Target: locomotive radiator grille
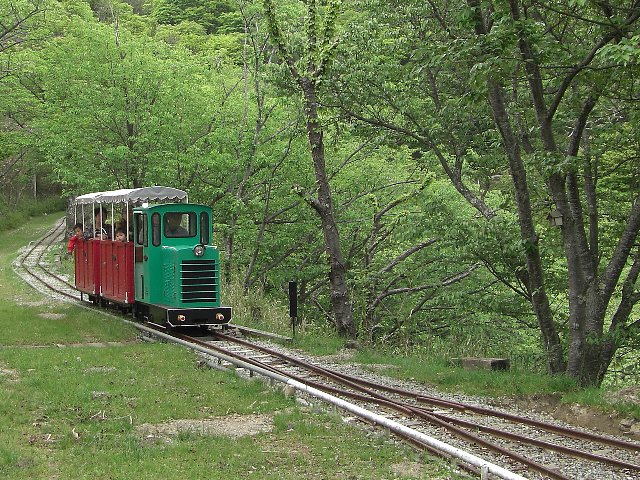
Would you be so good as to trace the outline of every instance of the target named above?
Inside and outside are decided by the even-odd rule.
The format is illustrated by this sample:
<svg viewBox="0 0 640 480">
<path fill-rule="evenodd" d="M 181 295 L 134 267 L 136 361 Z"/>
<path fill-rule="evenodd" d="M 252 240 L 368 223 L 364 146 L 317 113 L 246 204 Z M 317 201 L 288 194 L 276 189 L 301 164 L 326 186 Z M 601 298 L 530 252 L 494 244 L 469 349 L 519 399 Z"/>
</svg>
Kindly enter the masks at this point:
<svg viewBox="0 0 640 480">
<path fill-rule="evenodd" d="M 181 262 L 181 299 L 183 303 L 210 302 L 217 302 L 218 283 L 219 279 L 217 266 L 215 260 L 192 260 Z"/>
</svg>

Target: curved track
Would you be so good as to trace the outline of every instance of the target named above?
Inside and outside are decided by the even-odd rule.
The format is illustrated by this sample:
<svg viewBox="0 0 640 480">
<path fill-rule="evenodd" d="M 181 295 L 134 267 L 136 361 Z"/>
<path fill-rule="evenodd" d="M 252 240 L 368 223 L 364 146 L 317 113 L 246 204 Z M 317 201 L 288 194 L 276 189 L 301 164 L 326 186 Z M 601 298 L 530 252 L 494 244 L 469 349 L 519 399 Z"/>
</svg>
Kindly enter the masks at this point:
<svg viewBox="0 0 640 480">
<path fill-rule="evenodd" d="M 67 279 L 52 271 L 43 259 L 44 256 L 53 245 L 63 240 L 65 232 L 65 222 L 64 218 L 57 222 L 43 237 L 23 248 L 20 254 L 13 264 L 14 270 L 21 277 L 35 288 L 59 300 L 66 301 L 77 301 L 81 299 L 81 295 Z"/>
<path fill-rule="evenodd" d="M 251 365 L 259 369 L 292 379 L 319 390 L 364 406 L 413 429 L 425 432 L 476 454 L 521 475 L 531 478 L 621 480 L 640 478 L 639 443 L 565 426 L 475 404 L 445 398 L 417 389 L 394 385 L 343 371 L 343 367 L 331 368 L 312 363 L 280 347 L 272 348 L 232 336 L 215 332 L 204 337 L 196 338 L 174 333 L 175 338 L 198 346 L 201 353 L 216 361 L 219 366 L 241 363 L 246 371 L 251 371 Z M 67 280 L 53 272 L 42 260 L 47 249 L 63 238 L 65 224 L 61 221 L 39 241 L 26 248 L 14 264 L 16 271 L 36 288 L 64 301 L 80 301 L 80 295 Z M 414 438 L 409 441 L 436 454 L 443 454 Z M 468 466 L 460 465 L 466 470 L 476 471 Z"/>
<path fill-rule="evenodd" d="M 619 471 L 611 471 L 609 478 L 637 478 L 640 474 L 640 466 L 636 460 L 640 447 L 637 443 L 554 424 L 469 403 L 455 402 L 430 395 L 368 380 L 301 360 L 287 353 L 216 332 L 213 337 L 224 342 L 211 347 L 225 354 L 274 372 L 294 378 L 301 382 L 332 394 L 368 404 L 416 428 L 426 425 L 446 430 L 450 434 L 507 458 L 511 469 L 518 472 L 523 465 L 547 478 L 565 479 L 574 478 L 607 478 L 600 475 L 589 477 L 587 473 L 593 465 L 600 464 Z M 559 454 L 566 456 L 565 460 L 570 466 L 569 470 L 574 473 L 578 460 L 587 460 L 594 463 L 579 466 L 585 476 L 579 477 L 563 472 L 559 467 Z M 550 451 L 554 458 L 553 466 L 536 459 L 548 456 Z M 607 449 L 608 455 L 597 453 Z"/>
</svg>

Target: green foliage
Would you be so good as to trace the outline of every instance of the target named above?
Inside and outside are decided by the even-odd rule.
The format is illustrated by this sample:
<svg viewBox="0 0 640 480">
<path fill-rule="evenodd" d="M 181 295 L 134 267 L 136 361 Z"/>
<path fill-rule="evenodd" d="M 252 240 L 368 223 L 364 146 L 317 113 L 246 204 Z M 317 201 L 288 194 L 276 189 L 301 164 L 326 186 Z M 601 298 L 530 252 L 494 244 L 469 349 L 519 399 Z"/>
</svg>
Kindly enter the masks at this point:
<svg viewBox="0 0 640 480">
<path fill-rule="evenodd" d="M 58 196 L 49 198 L 21 200 L 16 204 L 8 204 L 0 199 L 0 217 L 2 221 L 0 224 L 0 232 L 15 229 L 23 225 L 25 221 L 32 217 L 59 211 L 66 207 L 66 202 L 64 198 Z"/>
<path fill-rule="evenodd" d="M 638 47 L 640 43 L 640 35 L 636 35 L 629 38 L 624 38 L 619 42 L 615 44 L 608 44 L 598 51 L 598 55 L 602 57 L 605 62 L 612 62 L 626 67 L 630 65 L 638 65 L 640 58 L 640 53 Z"/>
<path fill-rule="evenodd" d="M 403 348 L 455 342 L 481 354 L 492 351 L 481 343 L 508 344 L 535 369 L 542 365 L 536 325 L 528 299 L 525 253 L 536 249 L 541 254 L 551 306 L 564 341 L 568 316 L 567 269 L 561 230 L 547 225 L 546 215 L 555 208 L 547 186 L 550 175 L 576 174 L 581 188 L 588 168 L 595 175 L 601 272 L 625 229 L 629 206 L 638 189 L 639 114 L 633 99 L 636 95 L 638 27 L 620 27 L 619 35 L 597 53 L 590 68 L 579 71 L 558 107 L 553 125 L 558 151 L 542 148 L 517 35 L 528 42 L 534 59 L 548 67 L 540 71 L 547 106 L 560 87 L 567 65 L 578 65 L 591 51 L 590 39 L 600 39 L 621 17 L 615 14 L 598 24 L 603 10 L 591 2 L 571 1 L 576 17 L 566 17 L 562 8 L 513 20 L 507 4 L 497 4 L 484 12 L 488 34 L 476 36 L 474 10 L 464 3 L 446 6 L 415 1 L 246 2 L 178 0 L 158 0 L 147 3 L 67 0 L 46 5 L 47 15 L 34 15 L 19 33 L 26 41 L 0 49 L 0 174 L 2 227 L 16 226 L 28 212 L 15 207 L 28 194 L 34 175 L 47 194 L 63 188 L 70 193 L 156 183 L 188 189 L 192 200 L 215 206 L 215 235 L 234 285 L 230 296 L 242 319 L 286 331 L 289 323 L 282 305 L 288 280 L 299 280 L 305 334 L 323 330 L 328 319 L 327 256 L 308 202 L 316 197 L 316 183 L 311 171 L 300 95 L 292 94 L 289 66 L 274 54 L 274 47 L 290 55 L 298 72 L 316 79 L 328 172 L 354 298 L 355 316 L 362 339 Z M 503 83 L 513 128 L 522 144 L 538 244 L 521 240 L 505 148 L 487 101 L 487 79 Z M 575 156 L 561 155 L 587 94 L 599 97 L 586 128 L 584 146 Z M 496 215 L 487 223 L 452 184 L 453 176 Z M 625 350 L 614 362 L 616 371 L 626 372 L 636 349 L 636 336 L 617 336 Z M 9 6 L 26 13 L 36 4 L 20 0 L 0 4 L 0 15 L 10 19 Z M 566 25 L 562 42 L 547 34 L 549 25 Z M 431 238 L 437 241 L 393 264 L 402 255 Z M 261 295 L 275 297 L 275 305 L 264 307 Z M 446 177 L 442 165 L 458 170 Z M 587 230 L 587 203 L 581 198 Z"/>
<path fill-rule="evenodd" d="M 37 145 L 62 183 L 73 190 L 97 190 L 115 186 L 130 186 L 154 183 L 169 183 L 179 187 L 193 175 L 193 169 L 199 167 L 203 156 L 208 156 L 207 136 L 214 124 L 215 99 L 206 86 L 216 75 L 184 50 L 121 32 L 118 41 L 114 42 L 110 27 L 96 26 L 89 29 L 78 23 L 68 27 L 68 34 L 47 52 L 47 58 L 41 60 L 41 80 L 47 92 L 46 113 L 37 123 L 41 134 Z M 85 173 L 97 167 L 103 173 L 99 178 L 87 179 Z M 206 100 L 211 107 L 205 112 L 199 107 Z"/>
<path fill-rule="evenodd" d="M 286 297 L 284 292 L 275 293 L 270 296 L 265 295 L 258 287 L 248 292 L 243 291 L 242 283 L 234 276 L 231 281 L 226 284 L 223 293 L 223 303 L 233 307 L 233 322 L 242 325 L 287 336 L 291 336 L 290 322 L 286 305 Z"/>
<path fill-rule="evenodd" d="M 243 36 L 239 33 L 230 33 L 211 35 L 206 33 L 205 27 L 193 21 L 183 21 L 175 25 L 158 25 L 154 35 L 155 39 L 164 41 L 168 44 L 182 47 L 188 49 L 191 53 L 196 54 L 202 57 L 209 57 L 209 63 L 217 65 L 228 62 L 241 63 L 243 47 Z"/>
<path fill-rule="evenodd" d="M 324 75 L 326 68 L 334 61 L 336 47 L 339 43 L 338 31 L 341 35 L 344 27 L 339 17 L 342 10 L 342 2 L 338 0 L 330 0 L 326 2 L 321 2 L 314 0 L 307 2 L 293 2 L 276 8 L 273 0 L 262 0 L 270 40 L 275 46 L 280 56 L 289 67 L 296 81 L 302 76 L 312 80 L 317 87 L 325 80 Z"/>
<path fill-rule="evenodd" d="M 242 32 L 243 25 L 240 13 L 235 2 L 227 0 L 204 1 L 200 0 L 154 0 L 152 14 L 159 24 L 177 25 L 183 22 L 193 22 L 202 26 L 208 34 L 224 34 Z"/>
</svg>

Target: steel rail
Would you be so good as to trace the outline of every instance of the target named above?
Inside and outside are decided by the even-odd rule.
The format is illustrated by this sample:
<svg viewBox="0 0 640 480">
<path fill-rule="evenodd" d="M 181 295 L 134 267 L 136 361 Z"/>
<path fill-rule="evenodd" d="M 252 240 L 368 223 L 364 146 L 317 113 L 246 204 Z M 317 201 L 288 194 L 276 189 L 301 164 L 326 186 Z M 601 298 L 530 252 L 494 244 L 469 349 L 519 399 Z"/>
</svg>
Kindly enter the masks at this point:
<svg viewBox="0 0 640 480">
<path fill-rule="evenodd" d="M 323 367 L 312 366 L 319 372 L 325 372 L 361 385 L 414 399 L 419 402 L 435 405 L 460 411 L 472 411 L 472 412 L 504 419 L 513 422 L 537 427 L 544 430 L 565 435 L 571 437 L 617 447 L 633 451 L 640 452 L 640 445 L 634 443 L 589 432 L 579 431 L 571 428 L 558 425 L 484 407 L 441 399 L 431 396 L 419 394 L 406 390 L 379 384 L 347 374 L 332 371 Z M 253 348 L 255 348 L 275 356 L 281 356 L 280 352 L 256 344 Z M 254 344 L 227 336 L 225 339 L 239 343 L 245 342 L 248 346 Z M 299 360 L 291 359 L 294 363 Z"/>
<path fill-rule="evenodd" d="M 44 236 L 40 239 L 24 254 L 20 256 L 18 264 L 21 269 L 31 277 L 51 291 L 57 294 L 62 295 L 76 301 L 80 300 L 80 298 L 53 286 L 45 281 L 33 272 L 30 267 L 26 265 L 26 259 L 46 240 L 48 240 L 54 236 L 65 224 L 62 220 L 58 225 L 53 228 Z M 50 273 L 49 271 L 40 265 L 42 258 L 46 249 L 46 247 L 36 258 L 34 266 Z M 54 275 L 54 276 L 68 285 L 71 285 L 62 279 Z M 53 242 L 52 240 L 48 244 L 49 247 Z"/>
<path fill-rule="evenodd" d="M 64 284 L 75 290 L 76 290 L 75 285 L 70 282 L 51 270 L 40 263 L 41 259 L 45 252 L 44 249 L 38 256 L 36 262 L 36 266 L 51 276 L 55 278 Z M 54 235 L 49 235 L 47 238 L 47 249 L 51 246 L 56 239 L 51 237 Z M 65 218 L 63 217 L 60 221 L 60 225 L 53 230 L 56 233 L 59 227 L 65 226 Z M 63 293 L 65 292 L 59 291 L 57 293 Z M 45 237 L 39 241 L 42 242 Z"/>
<path fill-rule="evenodd" d="M 549 442 L 543 442 L 536 439 L 481 425 L 474 422 L 467 422 L 466 427 L 478 431 L 485 431 L 493 435 L 550 450 L 615 466 L 632 470 L 640 471 L 640 466 L 612 458 L 594 454 Z M 360 384 L 379 386 L 383 390 L 395 393 L 398 389 L 391 388 L 358 379 L 352 376 L 339 373 L 290 357 L 274 350 L 239 339 L 222 334 L 216 333 L 217 337 L 267 353 L 272 354 L 277 357 L 330 378 L 352 388 L 356 388 L 376 398 L 385 398 L 376 393 L 367 390 Z M 504 455 L 510 456 L 534 469 L 551 476 L 556 475 L 527 458 L 516 458 L 508 452 L 503 451 L 501 447 L 491 443 L 485 445 L 486 441 L 469 432 L 456 430 L 457 434 L 464 436 L 475 443 L 482 443 L 486 448 L 490 448 Z M 452 430 L 451 424 L 455 424 L 457 419 L 410 406 L 409 407 L 414 415 L 445 428 Z M 522 417 L 525 422 L 519 421 L 521 417 L 509 418 L 512 422 L 528 424 L 530 419 Z M 403 389 L 402 392 L 413 398 L 417 396 Z M 323 388 L 318 383 L 315 388 Z M 447 422 L 448 426 L 441 422 Z M 407 414 L 403 408 L 402 412 Z M 573 430 L 568 430 L 573 434 Z"/>
<path fill-rule="evenodd" d="M 527 437 L 488 426 L 449 416 L 430 411 L 429 414 L 450 423 L 459 425 L 479 431 L 485 431 L 492 434 L 492 435 L 515 441 L 521 441 L 526 438 L 526 443 L 549 450 L 553 450 L 573 456 L 599 462 L 626 469 L 640 471 L 640 465 L 638 465 L 593 453 L 584 451 L 538 439 Z"/>
<path fill-rule="evenodd" d="M 319 390 L 330 392 L 337 395 L 341 395 L 364 402 L 375 403 L 406 415 L 420 418 L 440 427 L 447 429 L 458 436 L 497 453 L 503 455 L 532 469 L 557 480 L 569 480 L 571 479 L 527 457 L 514 452 L 434 416 L 419 408 L 394 401 L 347 380 L 342 379 L 340 375 L 318 366 L 292 358 L 276 352 L 278 358 L 289 361 L 301 367 L 325 376 L 364 393 L 360 394 L 339 389 L 288 373 L 285 373 L 298 381 L 310 385 Z M 245 356 L 219 347 L 214 347 L 228 354 L 279 373 L 284 374 L 281 370 Z M 215 336 L 249 347 L 254 346 L 251 343 L 221 334 L 216 332 Z M 262 347 L 257 346 L 257 350 L 262 351 Z"/>
</svg>

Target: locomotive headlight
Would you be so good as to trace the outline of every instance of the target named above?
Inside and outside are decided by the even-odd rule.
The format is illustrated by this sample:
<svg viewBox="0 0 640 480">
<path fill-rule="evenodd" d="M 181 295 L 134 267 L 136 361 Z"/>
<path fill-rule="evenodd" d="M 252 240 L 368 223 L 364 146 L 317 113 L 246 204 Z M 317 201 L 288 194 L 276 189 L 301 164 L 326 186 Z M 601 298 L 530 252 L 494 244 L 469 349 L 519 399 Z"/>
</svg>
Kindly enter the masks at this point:
<svg viewBox="0 0 640 480">
<path fill-rule="evenodd" d="M 199 257 L 204 255 L 205 251 L 205 246 L 201 244 L 194 246 L 194 254 Z"/>
</svg>

